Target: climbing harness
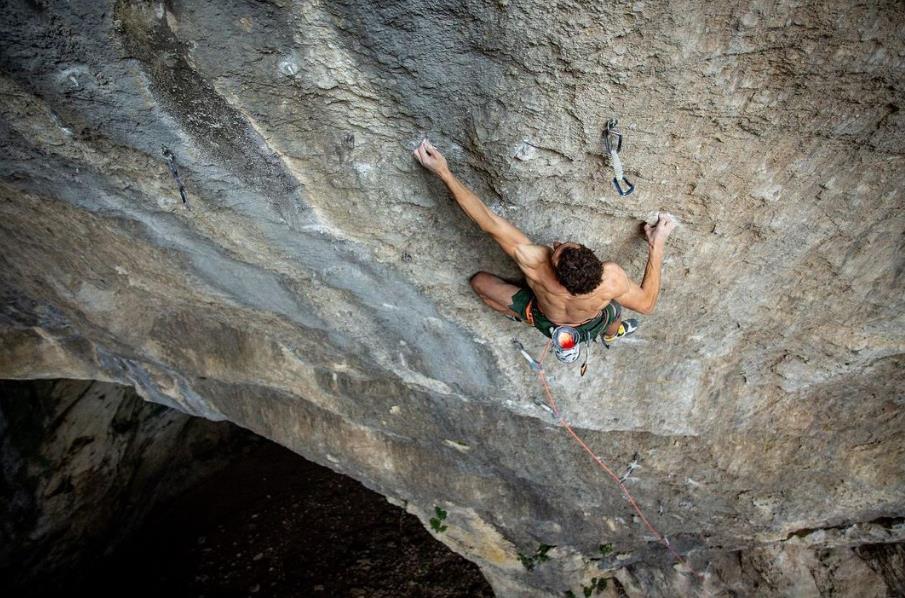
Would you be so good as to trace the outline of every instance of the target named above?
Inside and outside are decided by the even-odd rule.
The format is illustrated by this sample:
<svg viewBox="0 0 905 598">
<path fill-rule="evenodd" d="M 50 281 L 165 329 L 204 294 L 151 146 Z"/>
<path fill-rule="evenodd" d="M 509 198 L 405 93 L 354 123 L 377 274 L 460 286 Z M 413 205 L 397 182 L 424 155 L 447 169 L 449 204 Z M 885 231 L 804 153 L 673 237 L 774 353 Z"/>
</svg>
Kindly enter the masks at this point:
<svg viewBox="0 0 905 598">
<path fill-rule="evenodd" d="M 534 301 L 533 296 L 528 302 L 526 307 L 525 312 L 526 319 L 529 325 L 534 326 L 535 322 L 532 309 Z"/>
<path fill-rule="evenodd" d="M 163 146 L 162 151 L 163 156 L 167 159 L 167 163 L 173 178 L 177 184 L 179 193 L 182 201 L 185 206 L 187 203 L 187 196 L 185 188 L 178 173 L 176 165 L 175 157 L 171 151 L 167 148 Z"/>
<path fill-rule="evenodd" d="M 618 121 L 615 117 L 608 120 L 603 136 L 604 147 L 610 158 L 610 162 L 614 172 L 613 185 L 619 195 L 624 197 L 630 194 L 634 191 L 635 187 L 624 175 L 622 163 L 618 153 L 621 151 L 622 140 L 623 136 L 618 128 Z"/>
<path fill-rule="evenodd" d="M 562 414 L 553 396 L 543 365 L 544 361 L 552 346 L 556 352 L 557 338 L 554 336 L 547 342 L 539 360 L 530 360 L 538 365 L 537 369 L 531 368 L 537 373 L 545 394 L 547 402 L 546 411 L 551 412 L 554 418 L 579 445 L 612 480 L 619 488 L 627 501 L 637 515 L 638 519 L 648 529 L 676 560 L 686 566 L 690 572 L 703 581 L 705 576 L 693 568 L 689 562 L 674 548 L 667 537 L 655 528 L 645 515 L 625 484 L 630 478 L 632 472 L 638 467 L 639 455 L 635 454 L 625 473 L 621 476 L 617 475 L 581 438 Z M 524 350 L 519 343 L 520 350 Z"/>
</svg>

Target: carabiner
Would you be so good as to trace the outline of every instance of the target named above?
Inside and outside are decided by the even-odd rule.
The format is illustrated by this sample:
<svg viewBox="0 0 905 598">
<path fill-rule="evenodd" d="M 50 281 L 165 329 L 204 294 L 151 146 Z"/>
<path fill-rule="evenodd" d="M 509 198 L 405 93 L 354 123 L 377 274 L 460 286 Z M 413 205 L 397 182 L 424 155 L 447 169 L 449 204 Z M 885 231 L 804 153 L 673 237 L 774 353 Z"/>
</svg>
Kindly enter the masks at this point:
<svg viewBox="0 0 905 598">
<path fill-rule="evenodd" d="M 635 187 L 627 178 L 623 177 L 622 181 L 629 186 L 626 191 L 620 185 L 618 180 L 614 177 L 612 181 L 614 187 L 619 195 L 623 197 L 629 195 L 634 191 Z"/>
<path fill-rule="evenodd" d="M 608 120 L 604 134 L 604 145 L 608 154 L 612 153 L 613 149 L 613 144 L 610 139 L 611 134 L 613 136 L 615 143 L 615 150 L 617 154 L 621 151 L 622 135 L 618 129 L 618 119 L 612 118 Z"/>
</svg>

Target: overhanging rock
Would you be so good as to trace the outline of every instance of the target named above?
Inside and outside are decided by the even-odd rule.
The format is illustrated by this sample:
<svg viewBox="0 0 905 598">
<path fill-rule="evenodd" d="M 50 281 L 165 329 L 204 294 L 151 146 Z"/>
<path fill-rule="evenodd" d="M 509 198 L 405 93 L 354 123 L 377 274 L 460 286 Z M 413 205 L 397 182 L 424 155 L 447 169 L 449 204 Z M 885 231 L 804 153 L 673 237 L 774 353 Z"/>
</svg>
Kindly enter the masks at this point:
<svg viewBox="0 0 905 598">
<path fill-rule="evenodd" d="M 230 419 L 367 484 L 428 520 L 439 505 L 450 513 L 441 540 L 480 564 L 500 594 L 560 594 L 600 575 L 621 575 L 626 588 L 668 594 L 698 586 L 634 520 L 622 497 L 537 404 L 541 389 L 510 341 L 513 337 L 539 353 L 542 337 L 490 313 L 469 290 L 468 276 L 481 269 L 514 276 L 514 265 L 462 215 L 410 154 L 425 134 L 447 154 L 455 172 L 491 206 L 537 241 L 580 240 L 639 278 L 646 258 L 637 223 L 665 208 L 683 223 L 668 244 L 662 298 L 635 338 L 593 360 L 586 378 L 564 367 L 551 372 L 566 415 L 589 443 L 618 469 L 641 456 L 629 489 L 715 590 L 736 582 L 724 555 L 744 549 L 780 551 L 798 531 L 880 524 L 880 543 L 901 540 L 903 473 L 903 158 L 901 5 L 855 6 L 843 2 L 768 8 L 756 4 L 638 2 L 628 6 L 558 3 L 77 1 L 61 4 L 10 0 L 2 43 L 0 195 L 0 376 L 92 378 L 134 385 L 143 397 L 212 419 Z M 614 115 L 626 136 L 622 162 L 637 191 L 624 199 L 615 194 L 599 133 Z M 541 544 L 554 545 L 549 560 L 527 572 L 518 556 L 534 554 Z M 187 194 L 183 204 L 173 166 Z"/>
</svg>

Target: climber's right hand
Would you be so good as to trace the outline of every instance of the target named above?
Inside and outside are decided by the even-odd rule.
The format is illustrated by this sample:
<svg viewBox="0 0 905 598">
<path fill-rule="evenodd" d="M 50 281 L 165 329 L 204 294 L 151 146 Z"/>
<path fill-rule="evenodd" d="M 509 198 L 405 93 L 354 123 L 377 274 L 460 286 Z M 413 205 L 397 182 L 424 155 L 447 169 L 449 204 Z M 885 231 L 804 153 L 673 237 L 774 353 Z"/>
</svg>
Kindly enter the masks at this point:
<svg viewBox="0 0 905 598">
<path fill-rule="evenodd" d="M 444 156 L 425 138 L 418 147 L 413 151 L 414 155 L 420 164 L 436 175 L 441 176 L 448 172 L 447 162 Z"/>
<path fill-rule="evenodd" d="M 670 213 L 658 213 L 658 220 L 655 225 L 645 224 L 644 231 L 650 248 L 653 249 L 658 245 L 662 248 L 666 240 L 676 227 L 676 220 Z"/>
</svg>

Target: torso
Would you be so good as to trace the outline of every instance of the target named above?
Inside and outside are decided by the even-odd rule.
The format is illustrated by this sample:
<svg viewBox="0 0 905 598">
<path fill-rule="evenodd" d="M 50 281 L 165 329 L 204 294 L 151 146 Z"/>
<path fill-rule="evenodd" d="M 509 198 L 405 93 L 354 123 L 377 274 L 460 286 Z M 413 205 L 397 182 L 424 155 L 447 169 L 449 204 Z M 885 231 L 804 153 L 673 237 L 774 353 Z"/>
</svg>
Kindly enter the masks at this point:
<svg viewBox="0 0 905 598">
<path fill-rule="evenodd" d="M 607 283 L 606 277 L 607 263 L 604 264 L 604 275 L 600 284 L 592 293 L 576 296 L 571 294 L 557 279 L 550 257 L 553 251 L 549 246 L 533 245 L 526 248 L 524 252 L 516 257 L 516 261 L 526 277 L 528 285 L 535 294 L 538 308 L 552 321 L 560 325 L 577 326 L 596 317 L 615 295 Z"/>
</svg>

